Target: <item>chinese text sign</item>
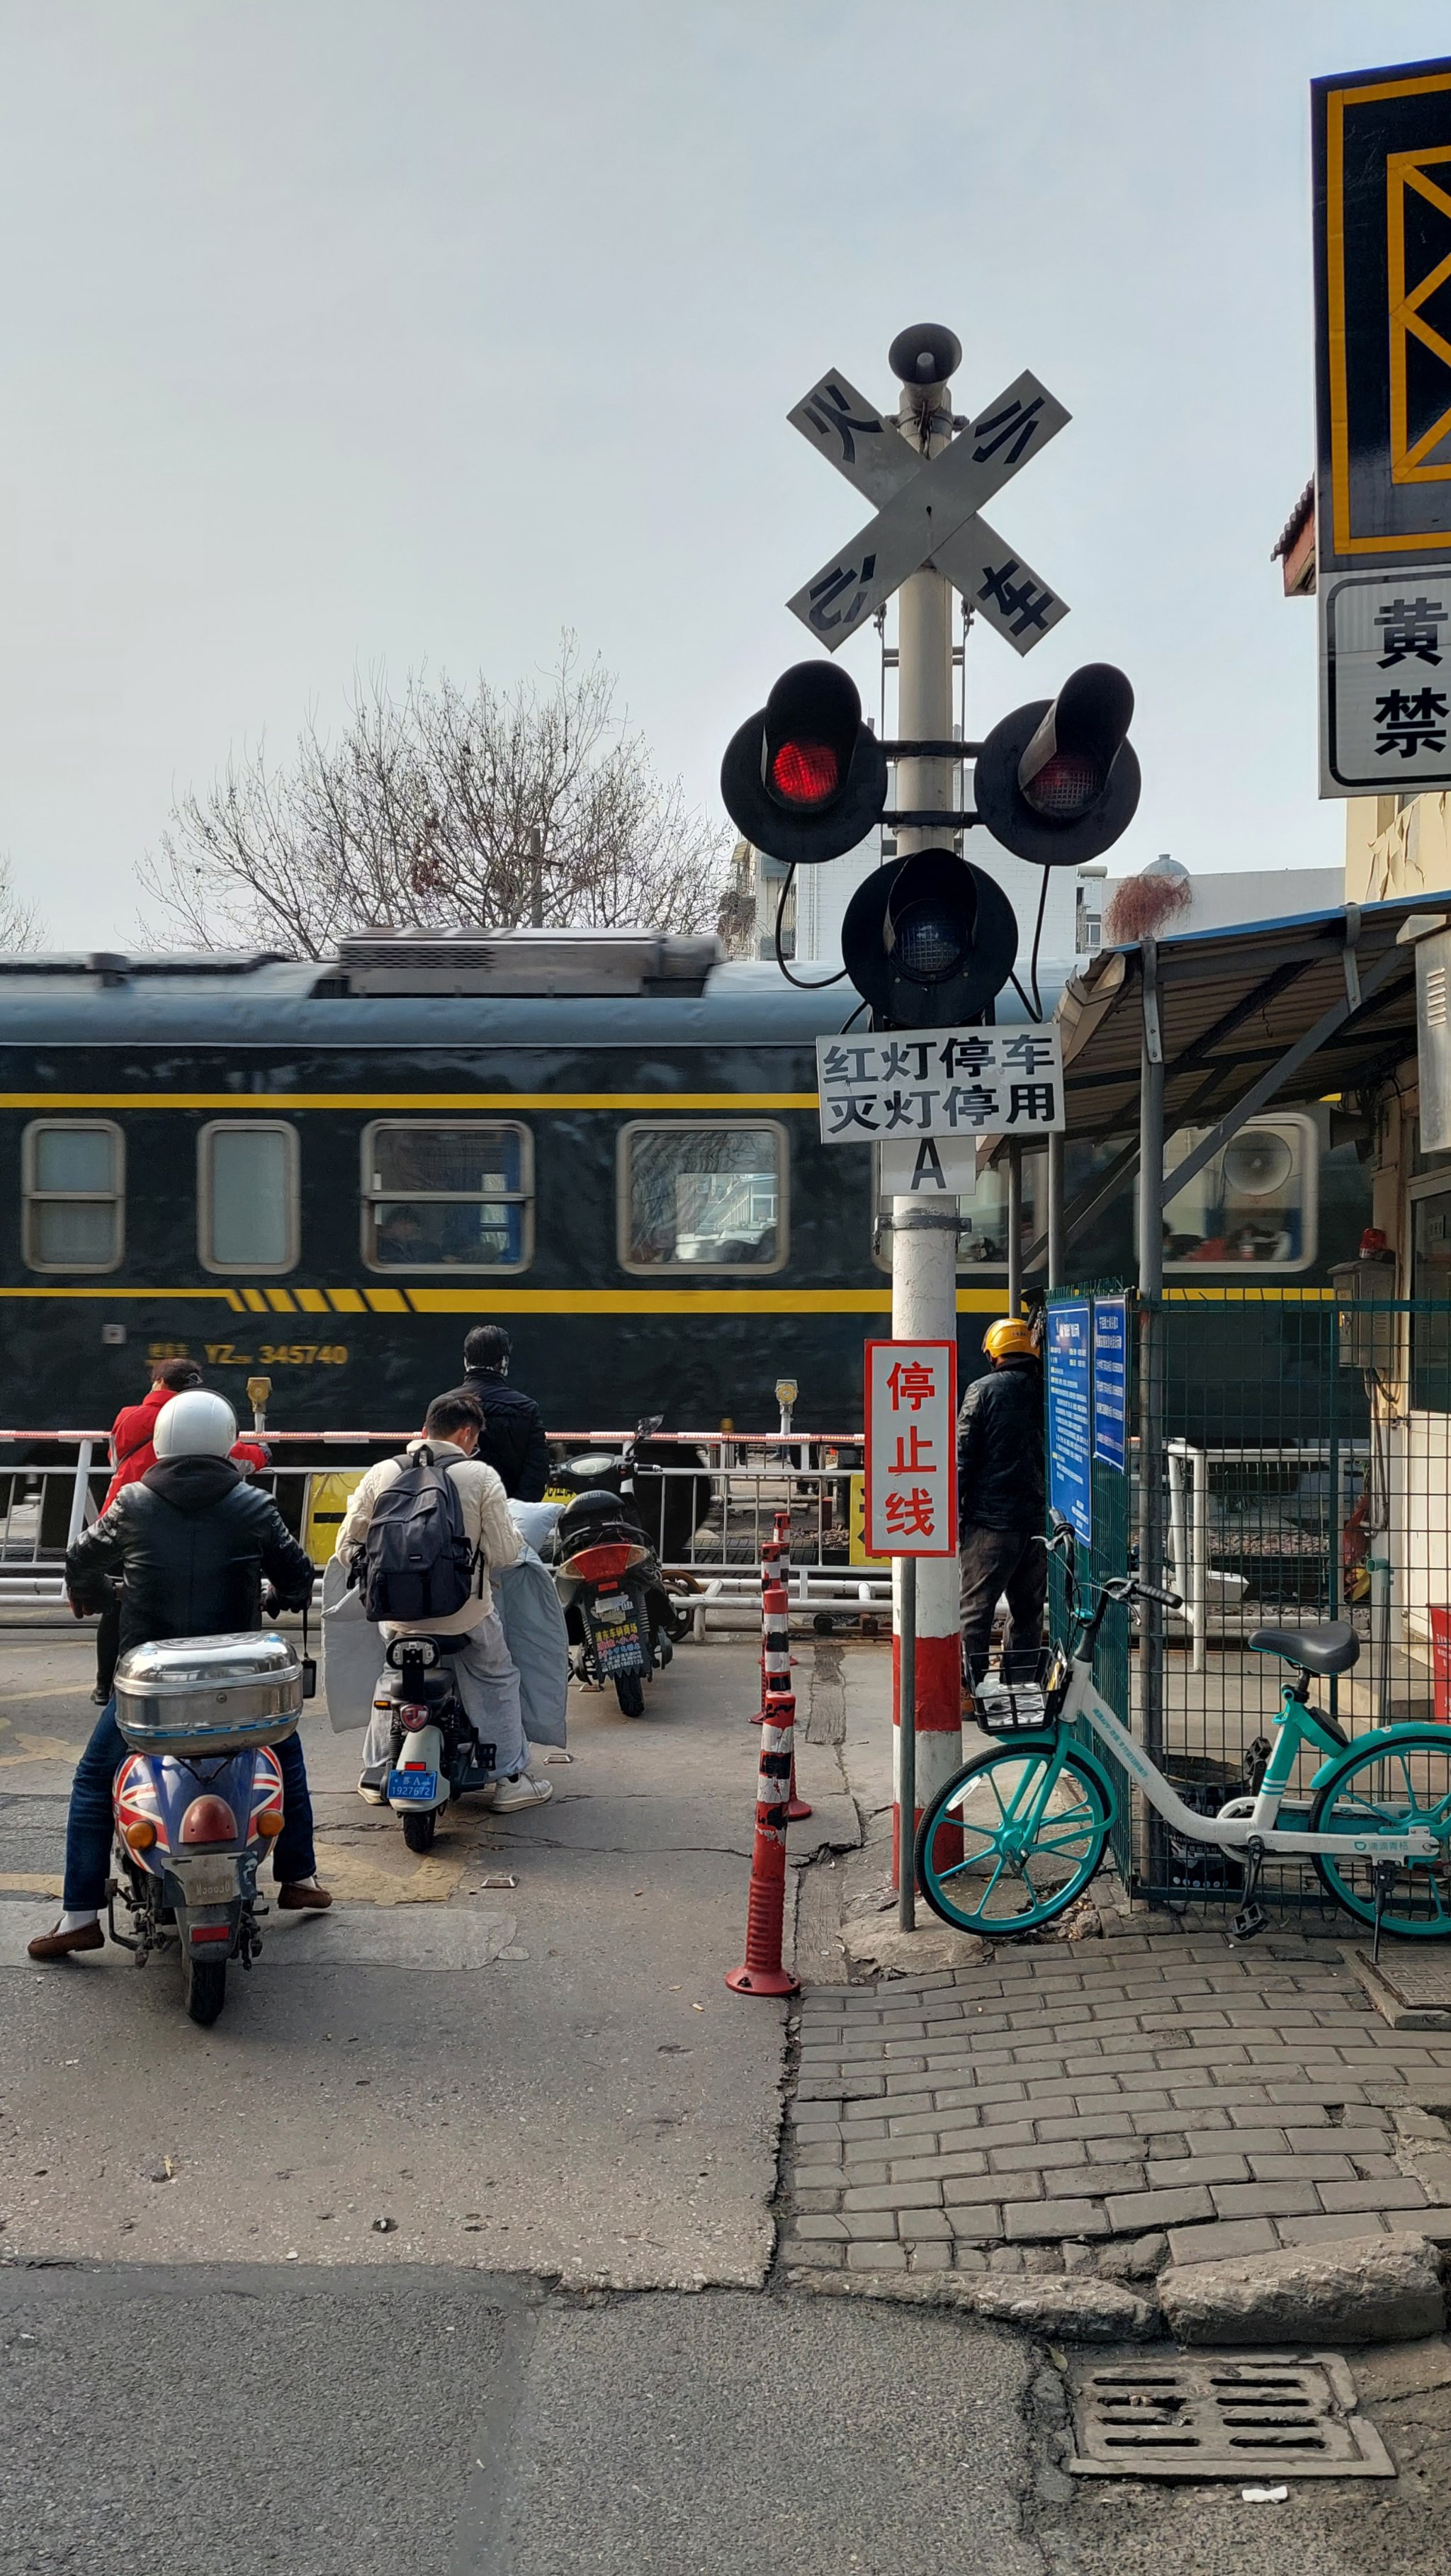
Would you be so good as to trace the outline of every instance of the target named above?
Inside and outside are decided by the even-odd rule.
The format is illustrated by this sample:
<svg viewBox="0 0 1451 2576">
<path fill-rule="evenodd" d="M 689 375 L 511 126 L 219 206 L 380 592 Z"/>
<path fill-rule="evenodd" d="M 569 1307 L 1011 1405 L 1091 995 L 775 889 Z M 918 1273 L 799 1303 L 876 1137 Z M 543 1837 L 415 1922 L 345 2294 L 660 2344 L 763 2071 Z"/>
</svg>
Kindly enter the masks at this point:
<svg viewBox="0 0 1451 2576">
<path fill-rule="evenodd" d="M 1042 1135 L 1065 1127 L 1060 1037 L 1054 1026 L 971 1028 L 817 1039 L 820 1126 L 823 1141 L 908 1143 L 928 1135 L 970 1139 L 983 1134 Z"/>
<path fill-rule="evenodd" d="M 1069 1520 L 1079 1540 L 1086 1545 L 1091 1537 L 1090 1398 L 1091 1316 L 1087 1302 L 1050 1306 L 1047 1318 L 1047 1396 L 1048 1498 L 1051 1505 Z"/>
<path fill-rule="evenodd" d="M 956 1342 L 891 1340 L 866 1343 L 866 1547 L 872 1555 L 948 1556 L 957 1548 L 956 1410 Z"/>
<path fill-rule="evenodd" d="M 1126 1465 L 1127 1362 L 1128 1353 L 1127 1302 L 1124 1298 L 1098 1298 L 1093 1303 L 1093 1456 L 1122 1474 Z"/>
</svg>

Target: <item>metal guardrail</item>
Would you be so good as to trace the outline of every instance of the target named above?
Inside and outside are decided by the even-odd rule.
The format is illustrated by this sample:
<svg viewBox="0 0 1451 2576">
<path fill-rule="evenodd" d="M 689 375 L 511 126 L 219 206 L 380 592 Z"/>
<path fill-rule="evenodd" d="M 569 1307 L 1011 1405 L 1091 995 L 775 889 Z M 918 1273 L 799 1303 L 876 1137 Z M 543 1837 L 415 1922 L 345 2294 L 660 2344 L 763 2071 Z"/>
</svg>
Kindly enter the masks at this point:
<svg viewBox="0 0 1451 2576">
<path fill-rule="evenodd" d="M 690 1434 L 656 1434 L 651 1445 L 690 1452 L 680 1463 L 652 1463 L 641 1468 L 636 1502 L 672 1586 L 690 1607 L 697 1642 L 711 1629 L 754 1630 L 759 1624 L 761 1547 L 783 1510 L 791 1520 L 788 1586 L 793 1614 L 823 1627 L 890 1622 L 891 1576 L 887 1565 L 851 1561 L 851 1483 L 861 1439 L 849 1434 Z M 0 1431 L 0 1602 L 62 1602 L 64 1551 L 96 1513 L 108 1464 L 107 1434 L 96 1431 Z M 275 1453 L 291 1444 L 374 1451 L 402 1447 L 415 1433 L 399 1431 L 280 1433 L 265 1430 L 275 1462 L 259 1481 L 276 1493 L 289 1523 L 307 1535 L 315 1563 L 329 1555 L 314 1517 L 315 1484 L 323 1476 L 351 1473 L 351 1463 L 294 1465 Z M 625 1446 L 630 1432 L 592 1430 L 549 1434 L 554 1446 L 575 1451 Z M 7 1461 L 8 1445 L 74 1451 L 74 1459 Z"/>
</svg>

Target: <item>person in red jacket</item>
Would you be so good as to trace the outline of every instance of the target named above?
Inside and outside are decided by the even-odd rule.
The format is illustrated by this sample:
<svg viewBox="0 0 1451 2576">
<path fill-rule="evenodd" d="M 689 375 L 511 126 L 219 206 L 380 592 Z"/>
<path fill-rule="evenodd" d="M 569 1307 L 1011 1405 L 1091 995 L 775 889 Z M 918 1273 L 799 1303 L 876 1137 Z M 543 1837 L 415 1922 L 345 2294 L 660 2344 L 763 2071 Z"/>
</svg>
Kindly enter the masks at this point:
<svg viewBox="0 0 1451 2576">
<path fill-rule="evenodd" d="M 158 1415 L 175 1394 L 202 1385 L 202 1371 L 191 1359 L 173 1359 L 154 1365 L 152 1389 L 139 1405 L 122 1408 L 111 1428 L 110 1445 L 113 1473 L 100 1512 L 108 1511 L 123 1486 L 140 1480 L 156 1462 L 154 1435 Z M 113 1597 L 100 1614 L 97 1631 L 97 1676 L 91 1699 L 104 1708 L 110 1697 L 119 1646 L 120 1603 L 118 1589 L 113 1588 Z"/>
</svg>

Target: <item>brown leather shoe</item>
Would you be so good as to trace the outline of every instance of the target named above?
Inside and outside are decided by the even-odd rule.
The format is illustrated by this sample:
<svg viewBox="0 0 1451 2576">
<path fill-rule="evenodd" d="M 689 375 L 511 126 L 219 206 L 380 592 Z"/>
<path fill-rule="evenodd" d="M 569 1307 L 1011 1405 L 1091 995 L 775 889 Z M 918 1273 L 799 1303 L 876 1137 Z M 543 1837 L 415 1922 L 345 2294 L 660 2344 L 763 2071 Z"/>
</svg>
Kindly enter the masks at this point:
<svg viewBox="0 0 1451 2576">
<path fill-rule="evenodd" d="M 277 1899 L 279 1910 L 325 1910 L 331 1906 L 332 1900 L 331 1892 L 319 1884 L 295 1883 L 282 1884 Z"/>
<path fill-rule="evenodd" d="M 50 1934 L 37 1936 L 28 1943 L 28 1957 L 38 1961 L 55 1960 L 78 1952 L 93 1951 L 104 1947 L 104 1934 L 98 1920 L 67 1931 L 58 1928 Z"/>
</svg>

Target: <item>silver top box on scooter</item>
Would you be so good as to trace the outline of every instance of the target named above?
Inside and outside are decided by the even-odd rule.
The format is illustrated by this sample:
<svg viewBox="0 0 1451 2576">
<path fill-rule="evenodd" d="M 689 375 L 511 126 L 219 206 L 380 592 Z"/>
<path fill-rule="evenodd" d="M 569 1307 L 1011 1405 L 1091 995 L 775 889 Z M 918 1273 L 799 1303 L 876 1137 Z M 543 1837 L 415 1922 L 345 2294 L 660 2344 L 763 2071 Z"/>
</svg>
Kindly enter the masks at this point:
<svg viewBox="0 0 1451 2576">
<path fill-rule="evenodd" d="M 294 1729 L 303 1707 L 303 1668 L 288 1642 L 275 1632 L 155 1640 L 128 1650 L 118 1662 L 115 1678 L 116 1718 L 124 1739 L 133 1750 L 174 1754 L 197 1754 L 273 1744 Z"/>
</svg>

